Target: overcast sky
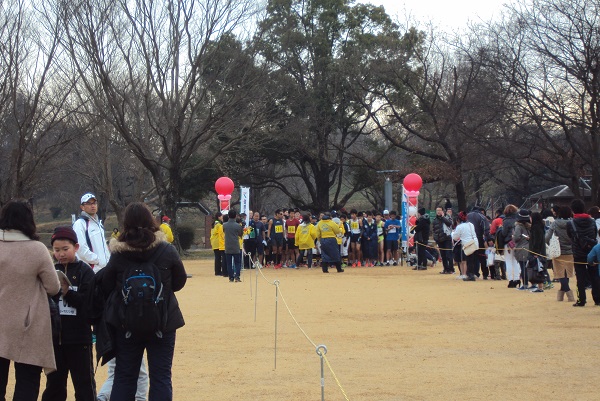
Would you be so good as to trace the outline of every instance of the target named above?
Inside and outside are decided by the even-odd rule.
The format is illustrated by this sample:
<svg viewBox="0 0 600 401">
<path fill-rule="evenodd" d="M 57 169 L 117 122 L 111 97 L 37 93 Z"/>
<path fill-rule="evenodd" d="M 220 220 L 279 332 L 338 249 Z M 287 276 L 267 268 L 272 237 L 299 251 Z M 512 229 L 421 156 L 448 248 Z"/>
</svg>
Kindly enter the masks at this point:
<svg viewBox="0 0 600 401">
<path fill-rule="evenodd" d="M 451 1 L 445 0 L 357 0 L 357 2 L 369 2 L 376 5 L 383 5 L 389 15 L 393 16 L 400 15 L 400 21 L 404 21 L 406 13 L 423 22 L 432 21 L 441 28 L 458 29 L 466 27 L 468 21 L 480 22 L 482 20 L 486 21 L 499 16 L 503 4 L 508 0 L 455 0 Z"/>
</svg>

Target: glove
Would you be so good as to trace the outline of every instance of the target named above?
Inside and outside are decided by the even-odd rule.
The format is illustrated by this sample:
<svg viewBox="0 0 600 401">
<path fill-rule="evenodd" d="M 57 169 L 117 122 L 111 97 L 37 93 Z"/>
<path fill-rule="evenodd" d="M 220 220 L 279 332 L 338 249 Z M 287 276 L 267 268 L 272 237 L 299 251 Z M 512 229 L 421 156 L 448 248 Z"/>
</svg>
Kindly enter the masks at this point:
<svg viewBox="0 0 600 401">
<path fill-rule="evenodd" d="M 263 240 L 262 243 L 264 246 L 267 246 L 267 241 L 265 240 Z"/>
</svg>

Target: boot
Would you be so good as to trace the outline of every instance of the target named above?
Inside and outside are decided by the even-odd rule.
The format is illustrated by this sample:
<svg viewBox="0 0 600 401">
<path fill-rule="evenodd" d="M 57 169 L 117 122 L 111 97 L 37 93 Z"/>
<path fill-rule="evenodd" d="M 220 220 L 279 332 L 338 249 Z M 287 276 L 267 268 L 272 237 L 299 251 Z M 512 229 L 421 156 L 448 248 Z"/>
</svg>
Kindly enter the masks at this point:
<svg viewBox="0 0 600 401">
<path fill-rule="evenodd" d="M 572 290 L 570 290 L 566 292 L 567 298 L 569 302 L 574 302 L 575 300 L 574 295 Z"/>
<path fill-rule="evenodd" d="M 558 290 L 560 291 L 557 291 L 557 301 L 563 301 L 564 299 L 564 297 L 565 293 L 566 292 Z"/>
</svg>

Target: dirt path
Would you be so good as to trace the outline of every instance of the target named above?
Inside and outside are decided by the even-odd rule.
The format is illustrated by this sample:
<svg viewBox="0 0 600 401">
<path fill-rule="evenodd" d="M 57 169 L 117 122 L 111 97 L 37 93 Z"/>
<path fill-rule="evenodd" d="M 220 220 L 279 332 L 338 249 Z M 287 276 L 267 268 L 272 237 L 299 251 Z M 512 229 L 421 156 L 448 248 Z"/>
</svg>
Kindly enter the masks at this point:
<svg viewBox="0 0 600 401">
<path fill-rule="evenodd" d="M 573 308 L 569 302 L 556 302 L 556 289 L 537 294 L 506 289 L 506 282 L 485 281 L 461 282 L 450 276 L 438 274 L 439 269 L 417 272 L 405 267 L 347 269 L 345 273 L 322 274 L 319 270 L 263 269 L 267 280 L 280 280 L 281 295 L 312 342 L 328 346 L 327 357 L 349 400 L 363 401 L 386 400 L 597 400 L 598 348 L 600 307 Z M 185 266 L 193 276 L 179 296 L 187 324 L 178 334 L 173 373 L 175 401 L 321 400 L 320 361 L 313 346 L 292 320 L 280 296 L 278 306 L 277 365 L 274 369 L 275 287 L 259 276 L 256 323 L 254 319 L 255 271 L 243 272 L 243 283 L 230 283 L 224 278 L 214 276 L 211 261 L 188 261 Z M 332 374 L 326 367 L 325 378 L 325 400 L 345 400 Z M 105 369 L 100 368 L 96 377 L 100 384 L 105 378 Z"/>
</svg>

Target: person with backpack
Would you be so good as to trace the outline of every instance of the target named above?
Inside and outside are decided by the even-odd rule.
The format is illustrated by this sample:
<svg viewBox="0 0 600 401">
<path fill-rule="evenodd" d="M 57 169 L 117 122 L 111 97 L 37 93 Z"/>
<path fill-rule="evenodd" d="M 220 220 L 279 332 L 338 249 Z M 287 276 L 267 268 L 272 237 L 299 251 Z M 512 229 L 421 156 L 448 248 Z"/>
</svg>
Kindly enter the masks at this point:
<svg viewBox="0 0 600 401">
<path fill-rule="evenodd" d="M 73 228 L 77 235 L 80 246 L 77 252 L 78 258 L 86 263 L 96 272 L 103 268 L 107 263 L 110 257 L 110 252 L 107 246 L 104 227 L 97 214 L 98 210 L 98 203 L 95 195 L 91 193 L 86 193 L 81 198 L 81 203 L 80 207 L 82 211 L 79 218 L 73 223 Z"/>
<path fill-rule="evenodd" d="M 589 214 L 584 213 L 585 205 L 581 199 L 574 199 L 571 203 L 571 208 L 573 212 L 573 218 L 567 225 L 567 234 L 572 242 L 572 249 L 577 285 L 577 296 L 578 300 L 572 305 L 576 307 L 584 307 L 587 301 L 586 294 L 586 288 L 589 283 L 592 287 L 592 296 L 596 305 L 600 306 L 600 280 L 597 267 L 589 265 L 587 259 L 588 254 L 596 244 L 596 237 L 597 233 L 595 220 Z"/>
<path fill-rule="evenodd" d="M 106 302 L 104 319 L 114 332 L 114 350 L 116 362 L 111 401 L 129 401 L 135 398 L 138 374 L 145 350 L 147 354 L 150 383 L 148 396 L 150 400 L 168 401 L 173 399 L 171 371 L 177 329 L 181 328 L 185 323 L 175 293 L 183 288 L 187 279 L 187 274 L 177 251 L 171 244 L 167 243 L 149 209 L 144 203 L 135 202 L 128 205 L 124 212 L 123 230 L 119 238 L 110 242 L 111 258 L 104 270 L 101 284 L 103 293 L 109 294 Z"/>
</svg>

